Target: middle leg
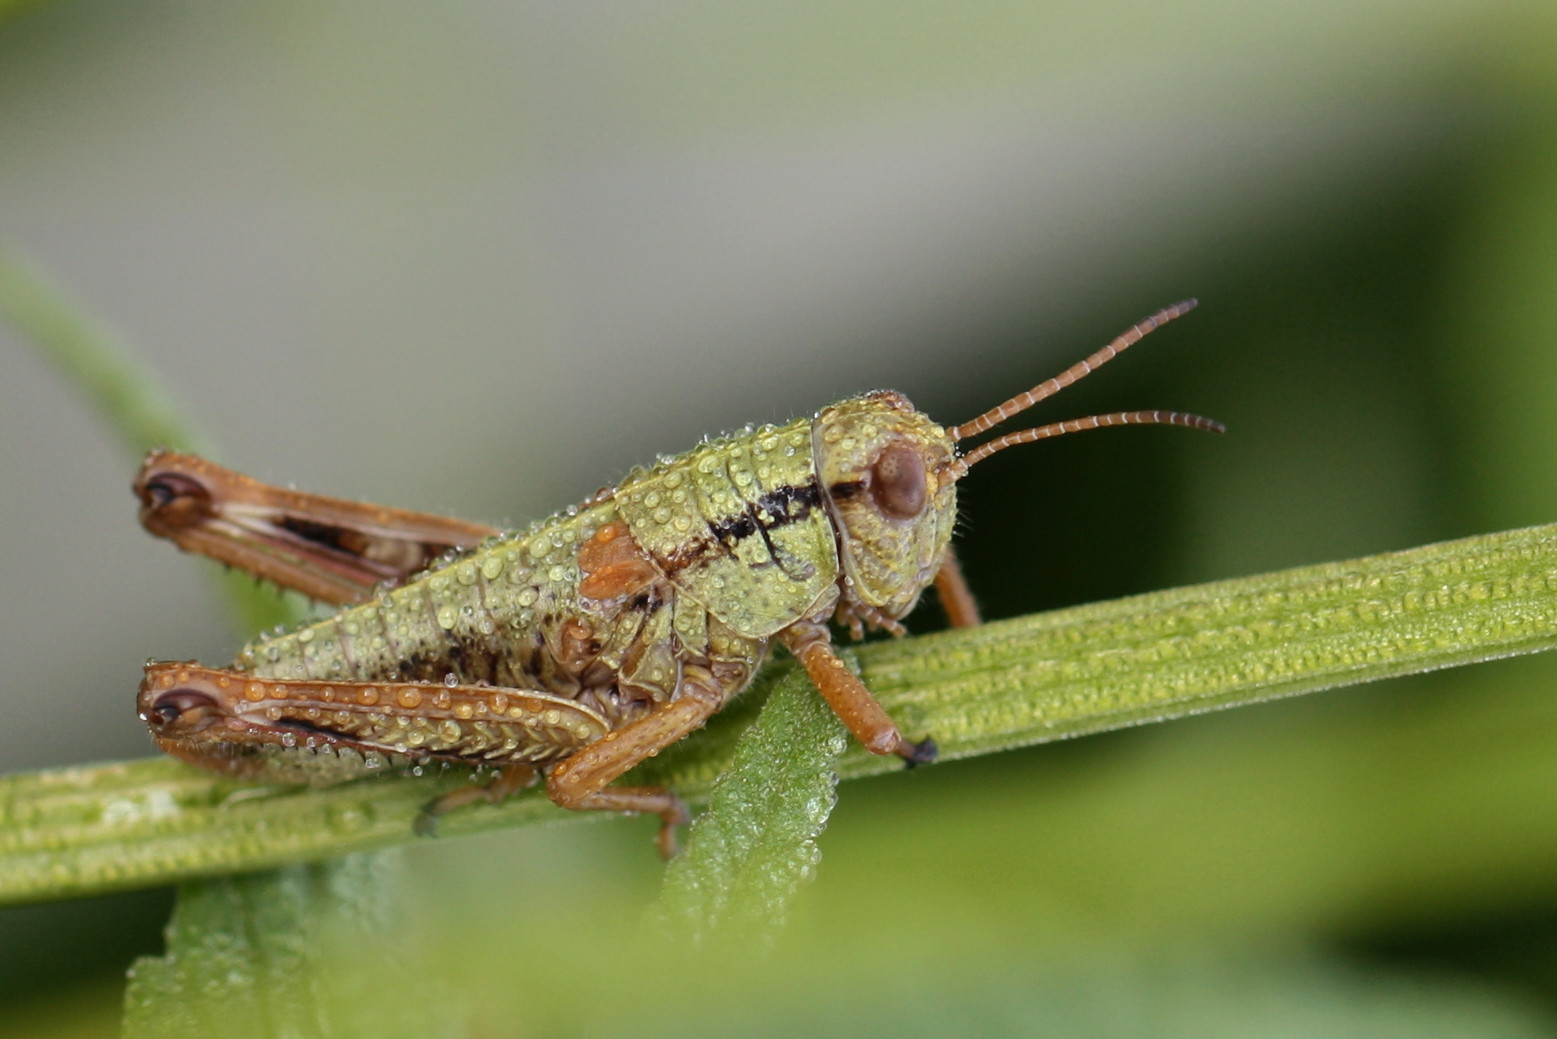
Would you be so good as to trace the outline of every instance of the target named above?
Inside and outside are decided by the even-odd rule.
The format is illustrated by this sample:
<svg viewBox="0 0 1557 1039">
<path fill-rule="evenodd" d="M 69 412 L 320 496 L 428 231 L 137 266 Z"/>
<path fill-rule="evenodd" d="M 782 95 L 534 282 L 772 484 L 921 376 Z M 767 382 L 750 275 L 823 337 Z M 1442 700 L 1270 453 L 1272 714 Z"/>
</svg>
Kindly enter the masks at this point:
<svg viewBox="0 0 1557 1039">
<path fill-rule="evenodd" d="M 669 790 L 659 787 L 612 787 L 608 785 L 636 765 L 700 728 L 723 706 L 728 696 L 715 677 L 703 667 L 686 666 L 676 700 L 655 707 L 650 714 L 602 736 L 553 767 L 547 777 L 547 793 L 556 804 L 569 809 L 654 813 L 660 817 L 662 824 L 658 840 L 661 853 L 667 857 L 675 852 L 675 828 L 689 820 L 685 804 Z"/>
</svg>

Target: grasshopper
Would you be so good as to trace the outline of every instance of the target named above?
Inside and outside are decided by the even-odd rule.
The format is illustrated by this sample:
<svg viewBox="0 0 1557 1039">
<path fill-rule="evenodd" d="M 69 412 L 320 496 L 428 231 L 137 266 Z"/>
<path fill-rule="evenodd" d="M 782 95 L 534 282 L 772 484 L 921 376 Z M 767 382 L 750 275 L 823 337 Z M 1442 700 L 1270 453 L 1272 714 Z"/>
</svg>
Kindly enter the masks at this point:
<svg viewBox="0 0 1557 1039">
<path fill-rule="evenodd" d="M 240 777 L 290 783 L 330 783 L 434 760 L 490 767 L 497 777 L 432 801 L 423 820 L 476 800 L 496 801 L 544 775 L 547 794 L 562 808 L 654 813 L 661 819 L 660 848 L 669 855 L 687 809 L 667 788 L 610 785 L 635 765 L 697 729 L 747 686 L 775 641 L 786 647 L 852 734 L 870 751 L 918 764 L 936 758 L 934 739 L 909 740 L 836 653 L 827 624 L 833 618 L 860 639 L 867 628 L 903 635 L 901 620 L 933 582 L 952 626 L 976 625 L 979 615 L 950 548 L 958 482 L 975 464 L 1006 447 L 1107 425 L 1164 424 L 1221 432 L 1221 424 L 1196 415 L 1156 410 L 1100 414 L 1008 433 L 959 456 L 958 446 L 1068 386 L 1196 304 L 1189 300 L 1155 313 L 1073 367 L 966 423 L 943 429 L 894 391 L 868 392 L 784 425 L 750 428 L 632 473 L 579 505 L 517 531 L 274 488 L 196 457 L 161 451 L 151 453 L 133 484 L 148 531 L 339 608 L 332 616 L 249 643 L 229 669 L 164 661 L 148 663 L 137 704 L 160 749 L 191 763 Z"/>
</svg>

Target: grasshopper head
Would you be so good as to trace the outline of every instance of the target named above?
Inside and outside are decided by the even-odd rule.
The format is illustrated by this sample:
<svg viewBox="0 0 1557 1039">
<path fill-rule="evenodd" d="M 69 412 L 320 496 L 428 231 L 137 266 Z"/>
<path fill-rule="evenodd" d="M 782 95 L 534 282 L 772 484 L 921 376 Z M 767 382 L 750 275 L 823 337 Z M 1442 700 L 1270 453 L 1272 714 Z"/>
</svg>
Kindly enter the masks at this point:
<svg viewBox="0 0 1557 1039">
<path fill-rule="evenodd" d="M 956 511 L 955 478 L 949 474 L 956 459 L 953 442 L 944 430 L 914 408 L 905 396 L 894 391 L 877 391 L 823 409 L 812 426 L 812 448 L 823 496 L 839 534 L 839 551 L 845 580 L 844 601 L 895 619 L 906 615 L 939 569 L 952 533 Z"/>
<path fill-rule="evenodd" d="M 956 444 L 991 429 L 1096 370 L 1155 329 L 1196 307 L 1192 298 L 1156 312 L 1066 371 L 958 426 L 943 428 L 915 410 L 903 394 L 880 390 L 824 409 L 812 425 L 813 453 L 825 500 L 836 525 L 845 580 L 841 609 L 857 623 L 860 618 L 902 633 L 895 621 L 911 609 L 923 589 L 933 581 L 945 555 L 955 521 L 956 483 L 977 463 L 1006 448 L 1064 434 L 1119 425 L 1159 424 L 1222 432 L 1222 424 L 1195 414 L 1164 411 L 1138 411 L 1093 415 L 1004 434 L 958 456 Z"/>
</svg>

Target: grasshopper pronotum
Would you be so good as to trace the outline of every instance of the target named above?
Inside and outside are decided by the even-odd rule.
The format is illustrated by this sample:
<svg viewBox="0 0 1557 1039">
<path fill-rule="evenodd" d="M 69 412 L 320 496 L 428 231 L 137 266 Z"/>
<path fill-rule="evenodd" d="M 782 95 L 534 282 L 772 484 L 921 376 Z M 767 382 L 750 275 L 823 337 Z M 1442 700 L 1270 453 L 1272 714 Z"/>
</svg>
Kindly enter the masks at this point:
<svg viewBox="0 0 1557 1039">
<path fill-rule="evenodd" d="M 336 782 L 395 766 L 435 759 L 498 768 L 497 778 L 433 801 L 426 818 L 475 799 L 497 800 L 544 774 L 550 799 L 565 808 L 652 812 L 662 818 L 661 847 L 668 855 L 686 808 L 668 789 L 609 785 L 631 767 L 697 729 L 747 686 L 774 641 L 787 647 L 852 734 L 874 753 L 899 755 L 910 765 L 935 759 L 934 740 L 909 741 L 836 654 L 826 622 L 835 618 L 860 638 L 867 627 L 902 635 L 900 620 L 934 582 L 953 626 L 976 624 L 979 616 L 950 550 L 958 481 L 980 460 L 1008 446 L 1109 425 L 1167 424 L 1221 432 L 1219 423 L 1191 414 L 1151 411 L 1095 415 L 1006 434 L 959 456 L 955 447 L 1071 384 L 1195 304 L 1191 299 L 1155 314 L 1068 370 L 963 425 L 942 429 L 895 391 L 876 391 L 825 408 L 812 418 L 747 430 L 630 474 L 620 485 L 521 531 L 503 532 L 486 526 L 273 488 L 191 456 L 153 452 L 134 483 L 148 531 L 342 609 L 325 619 L 248 644 L 230 669 L 177 662 L 148 663 L 137 706 L 162 749 L 188 762 L 232 774 L 284 782 Z"/>
</svg>

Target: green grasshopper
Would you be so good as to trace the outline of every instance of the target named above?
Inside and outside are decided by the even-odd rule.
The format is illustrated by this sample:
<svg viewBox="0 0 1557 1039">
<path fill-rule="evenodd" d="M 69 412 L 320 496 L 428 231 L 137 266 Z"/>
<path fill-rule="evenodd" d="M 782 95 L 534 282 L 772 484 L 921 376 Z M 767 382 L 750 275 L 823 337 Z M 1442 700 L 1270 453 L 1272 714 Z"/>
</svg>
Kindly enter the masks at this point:
<svg viewBox="0 0 1557 1039">
<path fill-rule="evenodd" d="M 669 789 L 610 785 L 630 768 L 699 728 L 747 686 L 775 641 L 786 646 L 851 733 L 869 750 L 917 764 L 936 758 L 933 739 L 909 740 L 835 652 L 827 622 L 833 618 L 861 638 L 867 628 L 903 635 L 901 620 L 933 582 L 953 626 L 976 625 L 979 615 L 950 549 L 958 482 L 976 463 L 1009 446 L 1102 426 L 1157 423 L 1221 432 L 1215 421 L 1178 412 L 1144 411 L 1095 415 L 1005 434 L 959 456 L 957 446 L 1073 383 L 1196 303 L 1192 299 L 1156 313 L 1067 371 L 961 425 L 942 429 L 895 391 L 868 392 L 784 425 L 750 428 L 628 475 L 621 484 L 523 530 L 513 531 L 270 487 L 192 456 L 153 452 L 134 483 L 146 529 L 179 545 L 342 608 L 324 619 L 249 643 L 229 669 L 176 661 L 148 663 L 137 706 L 162 750 L 191 763 L 244 778 L 325 784 L 433 760 L 492 767 L 497 778 L 435 799 L 424 819 L 477 799 L 496 801 L 544 775 L 548 795 L 563 808 L 650 812 L 661 818 L 660 849 L 669 855 L 686 807 Z"/>
</svg>

